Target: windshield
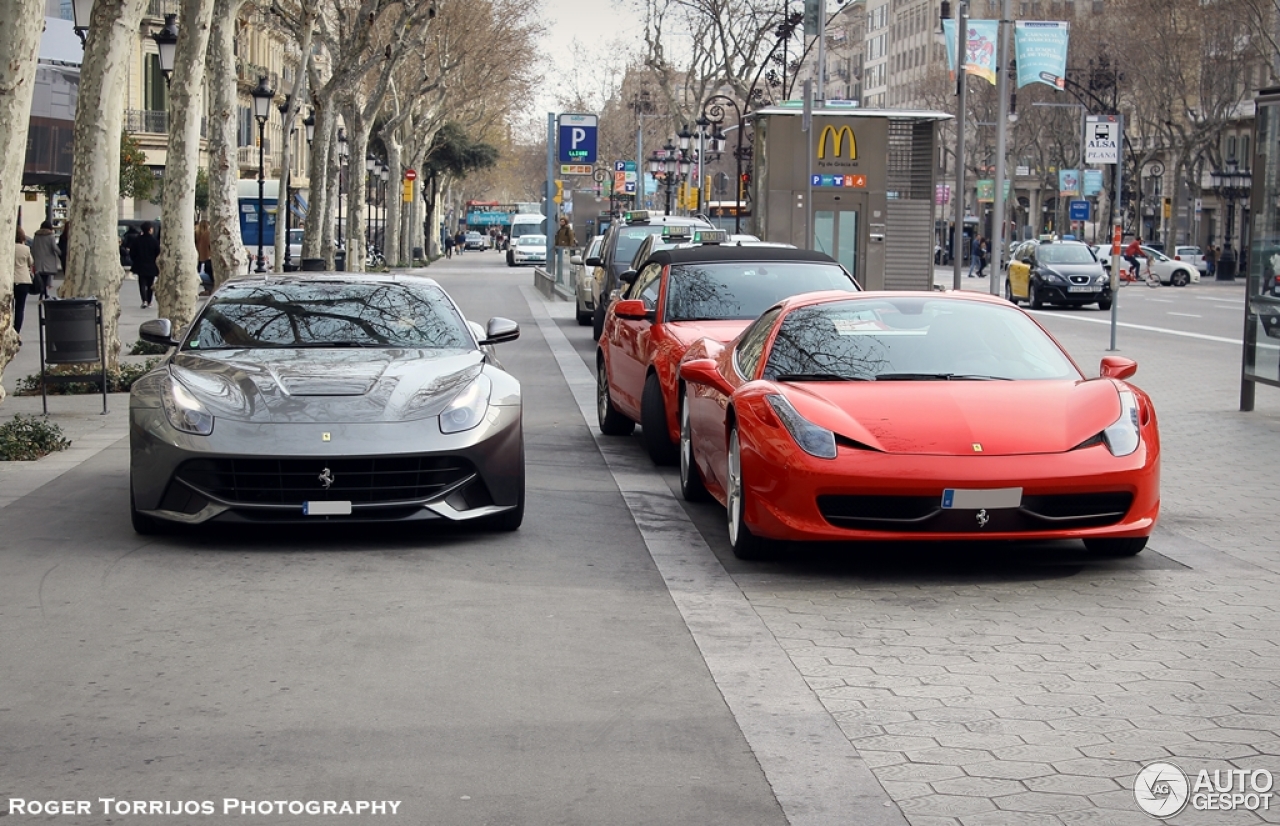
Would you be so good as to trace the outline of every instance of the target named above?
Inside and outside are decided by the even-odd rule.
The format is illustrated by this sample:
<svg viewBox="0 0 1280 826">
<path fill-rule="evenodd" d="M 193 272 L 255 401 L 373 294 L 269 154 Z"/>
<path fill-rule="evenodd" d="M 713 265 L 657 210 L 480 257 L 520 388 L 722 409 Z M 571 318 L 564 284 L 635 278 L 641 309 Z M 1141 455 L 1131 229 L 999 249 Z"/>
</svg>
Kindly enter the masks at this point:
<svg viewBox="0 0 1280 826">
<path fill-rule="evenodd" d="M 708 319 L 754 319 L 779 300 L 800 293 L 823 290 L 846 290 L 852 292 L 858 289 L 852 278 L 836 263 L 791 261 L 747 262 L 749 261 L 673 264 L 668 280 L 665 321 Z"/>
<path fill-rule="evenodd" d="M 790 375 L 821 375 L 839 379 L 866 380 L 969 378 L 1022 379 L 1080 379 L 1080 374 L 1061 350 L 1027 315 L 1013 308 L 972 302 L 913 297 L 838 301 L 796 308 L 784 317 L 769 354 L 764 374 L 768 378 Z"/>
<path fill-rule="evenodd" d="M 510 238 L 514 240 L 529 234 L 543 234 L 542 225 L 546 220 L 538 222 L 525 222 L 513 223 L 510 228 Z"/>
<path fill-rule="evenodd" d="M 301 244 L 303 241 L 304 233 L 304 229 L 290 229 L 288 235 L 288 240 L 290 244 Z"/>
<path fill-rule="evenodd" d="M 212 298 L 187 335 L 182 350 L 202 350 L 231 348 L 348 347 L 474 348 L 474 341 L 450 300 L 438 286 L 386 282 L 353 282 L 333 281 L 303 282 L 281 281 L 228 284 Z"/>
<path fill-rule="evenodd" d="M 1050 264 L 1091 264 L 1096 262 L 1094 255 L 1085 245 L 1069 244 L 1048 244 L 1040 246 L 1037 255 L 1041 263 Z"/>
</svg>

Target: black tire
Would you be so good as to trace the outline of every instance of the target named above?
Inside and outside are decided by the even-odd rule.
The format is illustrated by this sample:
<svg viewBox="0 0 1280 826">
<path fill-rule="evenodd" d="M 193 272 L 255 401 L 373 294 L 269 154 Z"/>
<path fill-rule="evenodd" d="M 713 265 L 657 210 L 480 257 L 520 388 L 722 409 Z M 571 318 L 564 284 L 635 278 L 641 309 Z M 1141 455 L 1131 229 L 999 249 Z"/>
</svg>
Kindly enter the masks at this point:
<svg viewBox="0 0 1280 826">
<path fill-rule="evenodd" d="M 746 561 L 766 560 L 774 556 L 783 543 L 755 535 L 746 524 L 744 519 L 745 507 L 745 492 L 742 479 L 737 423 L 731 426 L 729 437 L 729 450 L 726 498 L 726 511 L 730 543 L 736 558 Z"/>
<path fill-rule="evenodd" d="M 592 324 L 593 312 L 582 307 L 580 300 L 577 300 L 576 313 L 576 321 L 579 326 L 588 326 Z"/>
<path fill-rule="evenodd" d="M 514 260 L 513 251 L 508 249 L 506 253 L 506 262 L 509 267 L 515 267 L 516 265 Z"/>
<path fill-rule="evenodd" d="M 612 404 L 609 391 L 607 371 L 603 357 L 597 357 L 597 408 L 599 429 L 604 435 L 615 436 L 626 436 L 632 433 L 635 426 L 635 422 L 623 415 Z"/>
<path fill-rule="evenodd" d="M 132 527 L 136 534 L 147 536 L 157 535 L 163 533 L 162 524 L 157 520 L 143 514 L 136 508 L 133 494 L 131 489 L 130 494 L 130 514 Z"/>
<path fill-rule="evenodd" d="M 1087 550 L 1096 554 L 1119 557 L 1133 556 L 1141 552 L 1147 544 L 1149 537 L 1138 537 L 1134 538 L 1096 538 L 1083 540 Z"/>
<path fill-rule="evenodd" d="M 679 444 L 680 486 L 683 498 L 690 502 L 701 502 L 708 501 L 710 497 L 693 456 L 693 446 L 689 420 L 688 401 L 686 397 L 680 407 L 680 440 Z"/>
<path fill-rule="evenodd" d="M 1037 286 L 1034 281 L 1032 281 L 1029 288 L 1029 302 L 1031 307 L 1038 310 L 1044 308 L 1044 303 Z"/>
<path fill-rule="evenodd" d="M 602 335 L 605 316 L 605 309 L 602 301 L 598 301 L 593 311 L 592 321 L 593 333 L 593 340 L 598 341 Z"/>
<path fill-rule="evenodd" d="M 1006 278 L 1005 284 L 1004 295 L 1005 299 L 1016 306 L 1020 303 L 1014 295 L 1012 291 L 1011 280 Z"/>
<path fill-rule="evenodd" d="M 659 466 L 674 465 L 678 460 L 678 446 L 670 439 L 660 381 L 655 373 L 650 373 L 646 379 L 641 400 L 641 420 L 642 434 L 648 452 L 652 461 Z"/>
<path fill-rule="evenodd" d="M 1105 299 L 1103 300 L 1099 300 L 1098 305 L 1099 310 L 1104 311 L 1109 311 L 1112 306 L 1112 299 Z"/>
<path fill-rule="evenodd" d="M 1191 282 L 1191 276 L 1188 270 L 1179 270 L 1174 272 L 1171 278 L 1171 284 L 1176 287 L 1185 287 Z"/>
</svg>

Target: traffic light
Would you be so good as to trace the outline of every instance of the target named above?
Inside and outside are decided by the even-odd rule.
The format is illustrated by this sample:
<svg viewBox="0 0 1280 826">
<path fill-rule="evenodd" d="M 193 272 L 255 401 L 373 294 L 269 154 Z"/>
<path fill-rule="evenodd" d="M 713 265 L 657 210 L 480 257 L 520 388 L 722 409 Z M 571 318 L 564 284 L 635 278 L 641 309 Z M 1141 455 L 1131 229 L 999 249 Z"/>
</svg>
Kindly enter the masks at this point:
<svg viewBox="0 0 1280 826">
<path fill-rule="evenodd" d="M 555 190 L 555 194 L 552 200 L 557 204 L 563 204 L 563 181 L 559 180 L 554 180 Z"/>
</svg>

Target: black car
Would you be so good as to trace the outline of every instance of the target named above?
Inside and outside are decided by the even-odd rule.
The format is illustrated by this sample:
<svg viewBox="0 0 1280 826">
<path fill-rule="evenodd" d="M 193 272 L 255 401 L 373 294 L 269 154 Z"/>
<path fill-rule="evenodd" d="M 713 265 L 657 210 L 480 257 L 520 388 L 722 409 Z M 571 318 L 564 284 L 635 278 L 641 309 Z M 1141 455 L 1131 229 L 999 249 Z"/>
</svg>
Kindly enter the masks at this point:
<svg viewBox="0 0 1280 826">
<path fill-rule="evenodd" d="M 632 211 L 610 227 L 601 245 L 599 255 L 584 260 L 585 267 L 601 267 L 604 276 L 593 288 L 594 309 L 593 322 L 593 338 L 598 340 L 603 329 L 605 314 L 614 292 L 620 288 L 620 274 L 631 268 L 634 257 L 642 242 L 649 236 L 662 233 L 665 226 L 675 226 L 708 229 L 715 228 L 704 219 L 688 216 L 665 216 L 652 214 L 647 211 Z"/>
<path fill-rule="evenodd" d="M 1109 277 L 1103 266 L 1088 245 L 1075 241 L 1046 240 L 1028 241 L 1017 247 L 1009 264 L 1005 288 L 1005 298 L 1014 304 L 1025 301 L 1037 310 L 1048 304 L 1080 306 L 1094 303 L 1102 310 L 1110 309 L 1112 301 Z"/>
</svg>

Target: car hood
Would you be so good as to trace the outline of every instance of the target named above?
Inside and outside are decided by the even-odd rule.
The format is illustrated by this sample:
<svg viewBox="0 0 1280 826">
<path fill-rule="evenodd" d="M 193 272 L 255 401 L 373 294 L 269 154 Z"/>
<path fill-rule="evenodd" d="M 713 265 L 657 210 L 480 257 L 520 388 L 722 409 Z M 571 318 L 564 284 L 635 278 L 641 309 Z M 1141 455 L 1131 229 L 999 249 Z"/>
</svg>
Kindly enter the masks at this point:
<svg viewBox="0 0 1280 826">
<path fill-rule="evenodd" d="M 1065 276 L 1078 275 L 1082 275 L 1097 276 L 1103 273 L 1102 267 L 1101 263 L 1094 262 L 1092 263 L 1070 264 L 1043 264 L 1042 269 Z"/>
<path fill-rule="evenodd" d="M 174 356 L 169 370 L 214 416 L 255 423 L 304 422 L 348 423 L 417 420 L 436 416 L 483 371 L 484 356 L 480 350 L 443 349 L 281 349 L 230 350 L 200 353 L 185 351 Z"/>
<path fill-rule="evenodd" d="M 1000 456 L 1066 452 L 1102 431 L 1119 417 L 1122 408 L 1114 382 L 1103 379 L 1075 381 L 910 381 L 785 384 L 797 411 L 813 422 L 871 448 L 891 453 L 962 456 Z"/>
</svg>

